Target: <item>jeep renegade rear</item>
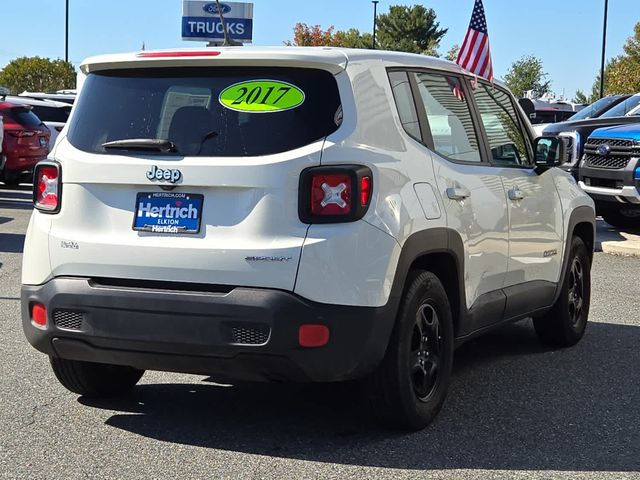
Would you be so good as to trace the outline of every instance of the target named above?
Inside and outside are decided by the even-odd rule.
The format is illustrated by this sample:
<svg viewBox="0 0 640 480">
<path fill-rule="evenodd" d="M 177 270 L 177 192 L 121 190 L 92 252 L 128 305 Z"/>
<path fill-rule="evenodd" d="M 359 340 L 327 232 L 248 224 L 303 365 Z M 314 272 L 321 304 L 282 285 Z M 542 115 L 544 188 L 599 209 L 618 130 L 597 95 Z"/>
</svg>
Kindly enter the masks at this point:
<svg viewBox="0 0 640 480">
<path fill-rule="evenodd" d="M 84 61 L 79 98 L 49 160 L 37 166 L 34 190 L 35 207 L 25 244 L 22 297 L 23 325 L 29 343 L 48 355 L 59 382 L 75 393 L 97 396 L 120 394 L 132 388 L 146 369 L 204 374 L 223 379 L 326 382 L 360 379 L 376 416 L 396 426 L 421 429 L 434 418 L 446 397 L 455 345 L 504 322 L 534 316 L 536 331 L 545 342 L 566 346 L 578 342 L 586 326 L 589 303 L 589 272 L 594 240 L 593 203 L 557 165 L 562 163 L 564 145 L 556 138 L 536 139 L 513 98 L 502 86 L 475 81 L 455 64 L 418 55 L 335 49 L 276 48 L 272 49 L 218 49 L 152 52 L 98 57 Z"/>
</svg>

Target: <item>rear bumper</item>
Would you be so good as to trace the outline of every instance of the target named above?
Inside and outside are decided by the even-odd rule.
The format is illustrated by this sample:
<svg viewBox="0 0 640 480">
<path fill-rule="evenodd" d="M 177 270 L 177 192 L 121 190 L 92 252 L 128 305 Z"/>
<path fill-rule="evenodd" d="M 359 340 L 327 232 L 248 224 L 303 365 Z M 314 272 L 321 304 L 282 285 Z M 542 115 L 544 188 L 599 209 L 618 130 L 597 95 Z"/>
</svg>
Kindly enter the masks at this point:
<svg viewBox="0 0 640 480">
<path fill-rule="evenodd" d="M 387 308 L 339 306 L 311 302 L 293 294 L 277 290 L 244 288 L 234 288 L 226 292 L 211 292 L 173 289 L 166 285 L 140 288 L 107 281 L 98 282 L 85 278 L 59 277 L 39 286 L 22 286 L 22 321 L 27 339 L 35 348 L 47 354 L 68 359 L 134 366 L 143 369 L 203 374 L 225 379 L 292 381 L 337 381 L 361 377 L 371 372 L 383 358 L 390 335 L 395 315 Z M 324 324 L 331 330 L 328 345 L 316 348 L 302 348 L 298 342 L 298 327 L 303 324 Z M 30 318 L 31 305 L 37 301 L 47 307 L 47 324 L 44 329 L 33 325 Z"/>
</svg>

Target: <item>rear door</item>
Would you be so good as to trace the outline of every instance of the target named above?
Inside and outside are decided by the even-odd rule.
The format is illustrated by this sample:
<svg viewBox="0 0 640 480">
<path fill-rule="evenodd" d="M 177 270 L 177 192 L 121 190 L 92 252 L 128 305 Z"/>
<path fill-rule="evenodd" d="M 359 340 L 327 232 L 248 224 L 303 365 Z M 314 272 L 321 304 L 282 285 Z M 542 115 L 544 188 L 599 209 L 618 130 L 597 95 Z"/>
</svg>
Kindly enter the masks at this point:
<svg viewBox="0 0 640 480">
<path fill-rule="evenodd" d="M 448 227 L 459 233 L 464 247 L 464 280 L 467 308 L 472 308 L 482 295 L 490 294 L 483 299 L 499 306 L 508 260 L 508 224 L 506 200 L 499 173 L 485 158 L 470 106 L 468 95 L 461 77 L 440 72 L 417 72 L 411 75 L 416 89 L 419 94 L 418 111 L 427 124 L 427 144 L 433 152 L 435 176 L 440 193 L 445 202 Z M 481 316 L 475 328 L 481 327 L 483 323 L 492 323 L 500 320 L 502 311 L 498 308 L 495 314 Z"/>
<path fill-rule="evenodd" d="M 173 67 L 105 71 L 88 74 L 71 118 L 66 138 L 59 140 L 55 155 L 62 165 L 63 191 L 61 212 L 52 222 L 49 247 L 54 275 L 73 275 L 252 286 L 293 289 L 299 257 L 308 226 L 298 219 L 298 186 L 301 170 L 319 164 L 324 138 L 338 128 L 339 93 L 332 73 L 312 68 Z M 155 148 L 148 143 L 163 145 Z"/>
<path fill-rule="evenodd" d="M 522 294 L 532 298 L 538 293 L 542 297 L 555 291 L 555 284 L 559 277 L 562 255 L 562 208 L 552 172 L 537 173 L 534 168 L 532 141 L 517 112 L 512 97 L 504 89 L 480 81 L 474 92 L 474 96 L 490 149 L 491 161 L 502 180 L 508 201 L 509 223 L 509 259 L 505 287 L 528 283 L 527 291 Z"/>
</svg>

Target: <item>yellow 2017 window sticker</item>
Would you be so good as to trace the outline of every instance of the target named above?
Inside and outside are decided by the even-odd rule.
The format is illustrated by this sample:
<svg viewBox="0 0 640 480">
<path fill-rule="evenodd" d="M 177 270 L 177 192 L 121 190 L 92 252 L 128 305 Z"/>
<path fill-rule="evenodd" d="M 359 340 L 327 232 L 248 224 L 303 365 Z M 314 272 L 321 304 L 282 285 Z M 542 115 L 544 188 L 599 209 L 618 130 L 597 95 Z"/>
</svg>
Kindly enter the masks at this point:
<svg viewBox="0 0 640 480">
<path fill-rule="evenodd" d="M 261 79 L 240 82 L 232 85 L 224 89 L 219 96 L 219 102 L 225 107 L 229 109 L 241 112 L 256 113 L 273 113 L 292 109 L 301 105 L 305 99 L 305 94 L 301 89 L 290 83 L 274 80 Z"/>
</svg>

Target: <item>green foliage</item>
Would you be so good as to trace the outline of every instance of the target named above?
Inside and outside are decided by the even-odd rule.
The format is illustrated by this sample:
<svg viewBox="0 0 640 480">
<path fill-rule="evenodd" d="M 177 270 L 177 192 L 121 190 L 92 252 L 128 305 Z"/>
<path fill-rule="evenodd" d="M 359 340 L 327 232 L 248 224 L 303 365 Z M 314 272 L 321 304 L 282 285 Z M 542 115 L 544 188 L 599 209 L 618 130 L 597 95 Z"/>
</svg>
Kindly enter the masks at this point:
<svg viewBox="0 0 640 480">
<path fill-rule="evenodd" d="M 606 65 L 604 73 L 604 95 L 619 94 L 632 94 L 640 92 L 640 22 L 634 26 L 634 35 L 626 40 L 624 47 L 624 54 L 620 55 L 609 60 Z M 592 102 L 600 98 L 600 74 L 598 73 L 593 83 L 591 96 L 588 98 Z"/>
<path fill-rule="evenodd" d="M 368 33 L 360 33 L 358 29 L 353 28 L 345 31 L 334 31 L 334 27 L 330 26 L 327 30 L 322 30 L 320 25 L 310 26 L 304 23 L 297 23 L 294 28 L 294 38 L 293 42 L 286 41 L 284 45 L 307 46 L 332 46 L 348 48 L 371 48 L 372 44 L 372 35 Z"/>
<path fill-rule="evenodd" d="M 454 44 L 448 51 L 445 57 L 447 60 L 455 62 L 457 59 L 460 50 L 460 46 L 458 44 Z"/>
<path fill-rule="evenodd" d="M 591 103 L 589 99 L 586 95 L 582 90 L 577 90 L 573 99 L 573 103 L 586 104 Z"/>
<path fill-rule="evenodd" d="M 551 81 L 546 80 L 547 74 L 543 72 L 543 68 L 542 61 L 533 55 L 528 55 L 513 63 L 504 78 L 506 84 L 516 97 L 523 97 L 525 92 L 529 90 L 535 90 L 540 96 L 550 92 Z"/>
<path fill-rule="evenodd" d="M 435 12 L 420 5 L 415 5 L 411 7 L 401 6 L 391 6 L 388 14 L 379 14 L 377 18 L 376 48 L 388 50 L 401 51 L 439 56 L 437 50 L 440 40 L 448 30 L 439 28 Z M 324 31 L 320 25 L 310 26 L 304 23 L 297 23 L 294 28 L 294 41 L 286 41 L 284 45 L 307 46 L 333 46 L 349 48 L 372 48 L 372 35 L 353 28 L 343 31 L 336 31 L 332 25 Z"/>
<path fill-rule="evenodd" d="M 72 64 L 59 59 L 53 60 L 46 58 L 42 58 L 37 57 L 23 57 L 17 58 L 8 63 L 0 73 L 0 85 L 8 88 L 11 92 L 16 94 L 26 90 L 29 91 L 41 91 L 45 92 L 63 89 L 75 88 L 76 84 L 76 73 Z"/>
<path fill-rule="evenodd" d="M 436 20 L 436 12 L 432 9 L 428 9 L 419 4 L 411 6 L 391 6 L 388 14 L 380 14 L 377 19 L 377 47 L 381 49 L 433 55 L 438 56 L 437 50 L 440 41 L 449 29 L 439 28 L 440 24 Z"/>
</svg>

